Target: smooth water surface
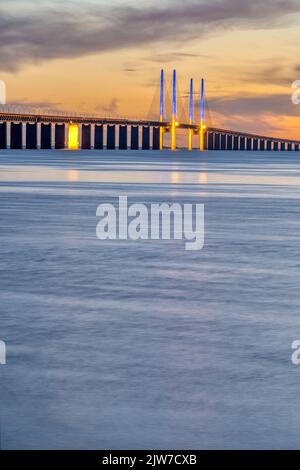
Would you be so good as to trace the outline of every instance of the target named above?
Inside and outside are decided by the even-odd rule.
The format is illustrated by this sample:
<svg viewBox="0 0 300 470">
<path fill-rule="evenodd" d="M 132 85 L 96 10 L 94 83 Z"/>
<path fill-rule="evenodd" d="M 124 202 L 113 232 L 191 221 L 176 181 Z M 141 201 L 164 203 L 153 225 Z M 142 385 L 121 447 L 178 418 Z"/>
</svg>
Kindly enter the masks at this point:
<svg viewBox="0 0 300 470">
<path fill-rule="evenodd" d="M 206 154 L 182 152 L 129 152 L 0 151 L 0 338 L 7 343 L 7 365 L 0 366 L 1 392 L 1 445 L 3 449 L 83 449 L 300 448 L 300 368 L 291 364 L 292 342 L 300 338 L 299 239 L 300 155 L 292 153 L 219 152 Z M 129 202 L 205 203 L 205 245 L 202 251 L 186 252 L 182 241 L 99 241 L 96 237 L 96 208 L 102 202 L 116 204 L 119 195 L 127 195 Z"/>
</svg>

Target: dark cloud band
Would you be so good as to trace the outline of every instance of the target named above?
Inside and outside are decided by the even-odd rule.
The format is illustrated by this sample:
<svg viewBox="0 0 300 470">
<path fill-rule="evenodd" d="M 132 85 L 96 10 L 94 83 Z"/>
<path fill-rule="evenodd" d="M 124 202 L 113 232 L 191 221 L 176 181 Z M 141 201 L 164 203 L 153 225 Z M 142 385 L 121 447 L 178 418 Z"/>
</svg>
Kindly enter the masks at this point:
<svg viewBox="0 0 300 470">
<path fill-rule="evenodd" d="M 50 59 L 78 57 L 93 53 L 146 45 L 171 40 L 175 43 L 195 39 L 211 32 L 223 31 L 227 27 L 262 27 L 269 28 L 282 21 L 283 15 L 300 12 L 300 5 L 298 1 L 290 0 L 235 0 L 173 1 L 169 4 L 164 4 L 160 7 L 151 7 L 138 8 L 123 4 L 117 8 L 87 2 L 79 3 L 67 3 L 68 10 L 59 8 L 57 3 L 53 3 L 51 7 L 45 8 L 37 6 L 35 12 L 27 12 L 25 7 L 20 14 L 15 9 L 10 12 L 7 8 L 0 13 L 0 70 L 14 70 L 27 63 L 38 62 Z"/>
</svg>

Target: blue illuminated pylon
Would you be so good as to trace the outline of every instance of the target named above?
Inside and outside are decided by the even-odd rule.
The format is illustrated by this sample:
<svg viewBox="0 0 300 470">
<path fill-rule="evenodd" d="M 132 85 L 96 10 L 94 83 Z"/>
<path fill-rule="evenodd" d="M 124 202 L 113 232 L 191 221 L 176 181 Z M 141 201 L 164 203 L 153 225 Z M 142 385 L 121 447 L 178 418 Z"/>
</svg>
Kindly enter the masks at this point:
<svg viewBox="0 0 300 470">
<path fill-rule="evenodd" d="M 204 151 L 205 149 L 204 140 L 205 120 L 205 83 L 203 78 L 201 81 L 201 90 L 200 109 L 200 151 Z"/>
<path fill-rule="evenodd" d="M 194 109 L 193 92 L 193 79 L 191 79 L 190 82 L 190 93 L 189 110 L 189 116 L 190 124 L 192 124 L 194 120 Z"/>
<path fill-rule="evenodd" d="M 172 115 L 171 136 L 171 150 L 176 150 L 176 136 L 177 116 L 177 83 L 176 70 L 173 70 L 173 74 L 172 101 Z"/>
<path fill-rule="evenodd" d="M 172 105 L 172 118 L 173 116 L 176 120 L 177 118 L 177 81 L 176 70 L 173 70 L 173 82 Z"/>
<path fill-rule="evenodd" d="M 201 111 L 200 109 L 201 115 L 201 122 L 203 122 L 204 124 L 205 118 L 205 83 L 203 78 L 201 81 Z"/>
<path fill-rule="evenodd" d="M 189 124 L 192 125 L 194 121 L 194 109 L 193 90 L 193 79 L 191 79 L 190 82 L 190 92 L 189 111 Z M 192 150 L 193 146 L 193 129 L 190 128 L 188 131 L 188 150 Z"/>
<path fill-rule="evenodd" d="M 164 71 L 162 68 L 161 72 L 160 85 L 160 122 L 163 122 L 165 119 L 165 94 L 164 75 Z M 160 150 L 163 150 L 163 138 L 164 128 L 160 125 L 159 132 L 159 146 Z"/>
<path fill-rule="evenodd" d="M 160 120 L 163 121 L 165 117 L 165 100 L 164 81 L 164 70 L 161 70 L 160 89 Z"/>
</svg>

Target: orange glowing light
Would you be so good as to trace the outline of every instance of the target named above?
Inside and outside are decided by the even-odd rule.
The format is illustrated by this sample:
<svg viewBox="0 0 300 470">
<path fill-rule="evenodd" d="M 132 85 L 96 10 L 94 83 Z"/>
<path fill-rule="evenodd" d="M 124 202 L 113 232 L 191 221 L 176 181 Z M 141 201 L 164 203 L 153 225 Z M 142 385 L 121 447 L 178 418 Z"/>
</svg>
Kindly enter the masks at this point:
<svg viewBox="0 0 300 470">
<path fill-rule="evenodd" d="M 75 124 L 71 124 L 69 125 L 68 134 L 68 149 L 71 150 L 78 150 L 79 148 L 79 126 Z"/>
</svg>

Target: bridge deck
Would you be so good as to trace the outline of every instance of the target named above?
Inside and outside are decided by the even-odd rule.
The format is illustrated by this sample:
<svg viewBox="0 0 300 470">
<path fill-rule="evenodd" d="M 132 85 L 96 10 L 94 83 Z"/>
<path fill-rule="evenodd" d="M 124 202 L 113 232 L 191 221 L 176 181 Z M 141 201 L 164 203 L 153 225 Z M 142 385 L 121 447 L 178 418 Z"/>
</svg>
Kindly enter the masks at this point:
<svg viewBox="0 0 300 470">
<path fill-rule="evenodd" d="M 41 122 L 54 123 L 68 123 L 87 124 L 110 125 L 138 126 L 157 127 L 162 127 L 168 130 L 171 126 L 171 123 L 166 121 L 162 122 L 157 120 L 141 120 L 121 118 L 112 118 L 90 115 L 92 116 L 76 114 L 46 114 L 40 113 L 36 114 L 32 113 L 4 112 L 0 110 L 0 122 L 30 122 L 37 123 Z M 300 140 L 296 140 L 250 133 L 239 131 L 211 127 L 207 127 L 205 131 L 207 133 L 213 133 L 269 141 L 300 145 Z M 183 123 L 178 123 L 178 129 L 192 129 L 194 132 L 199 133 L 201 127 L 195 124 Z"/>
</svg>

